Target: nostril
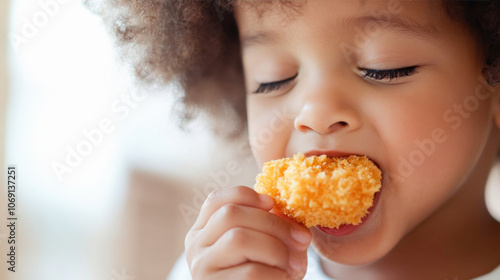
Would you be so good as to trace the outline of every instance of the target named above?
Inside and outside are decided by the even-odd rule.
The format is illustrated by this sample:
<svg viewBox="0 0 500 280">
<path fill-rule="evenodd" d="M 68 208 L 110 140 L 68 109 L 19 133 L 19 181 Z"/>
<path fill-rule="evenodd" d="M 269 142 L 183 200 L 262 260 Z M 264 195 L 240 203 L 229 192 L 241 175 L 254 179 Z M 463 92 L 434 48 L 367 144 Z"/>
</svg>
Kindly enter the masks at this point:
<svg viewBox="0 0 500 280">
<path fill-rule="evenodd" d="M 337 131 L 350 125 L 347 122 L 343 121 L 339 121 L 329 126 L 328 131 L 329 133 L 335 131 Z"/>
</svg>

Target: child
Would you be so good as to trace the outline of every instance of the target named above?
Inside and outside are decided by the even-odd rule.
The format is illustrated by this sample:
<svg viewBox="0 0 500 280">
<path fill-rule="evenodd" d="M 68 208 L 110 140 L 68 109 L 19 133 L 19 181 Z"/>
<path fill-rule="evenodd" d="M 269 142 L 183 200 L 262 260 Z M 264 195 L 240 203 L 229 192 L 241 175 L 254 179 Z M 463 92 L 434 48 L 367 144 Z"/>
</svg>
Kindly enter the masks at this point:
<svg viewBox="0 0 500 280">
<path fill-rule="evenodd" d="M 259 166 L 270 160 L 291 156 L 299 152 L 311 155 L 345 156 L 350 154 L 365 155 L 378 164 L 383 174 L 382 188 L 377 202 L 366 220 L 352 230 L 321 230 L 315 227 L 308 229 L 272 211 L 274 200 L 247 187 L 234 187 L 212 193 L 205 202 L 195 223 L 185 239 L 187 264 L 180 262 L 175 269 L 173 279 L 202 279 L 375 279 L 500 279 L 500 224 L 489 215 L 484 202 L 484 185 L 500 148 L 500 4 L 496 1 L 342 1 L 320 0 L 298 1 L 236 1 L 232 3 L 193 1 L 158 3 L 143 0 L 147 8 L 134 3 L 129 6 L 147 19 L 145 26 L 134 26 L 134 17 L 118 28 L 125 39 L 134 40 L 147 50 L 145 59 L 138 65 L 141 71 L 165 80 L 176 79 L 185 87 L 187 110 L 202 107 L 217 116 L 219 102 L 231 105 L 247 124 L 251 147 Z"/>
</svg>

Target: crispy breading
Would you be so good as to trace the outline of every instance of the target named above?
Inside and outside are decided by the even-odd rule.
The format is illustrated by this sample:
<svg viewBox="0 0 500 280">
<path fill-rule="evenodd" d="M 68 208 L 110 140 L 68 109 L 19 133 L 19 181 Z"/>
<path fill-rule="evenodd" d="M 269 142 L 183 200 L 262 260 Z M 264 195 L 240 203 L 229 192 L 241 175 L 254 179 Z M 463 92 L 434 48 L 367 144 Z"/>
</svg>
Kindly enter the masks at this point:
<svg viewBox="0 0 500 280">
<path fill-rule="evenodd" d="M 307 227 L 318 226 L 337 228 L 342 224 L 350 224 L 357 225 L 361 223 L 361 219 L 369 213 L 368 209 L 372 206 L 375 193 L 380 190 L 382 173 L 379 168 L 365 156 L 353 156 L 338 158 L 330 158 L 325 155 L 306 157 L 302 154 L 297 154 L 290 158 L 285 158 L 268 162 L 263 167 L 262 173 L 257 176 L 254 188 L 257 192 L 267 194 L 273 197 L 276 203 L 275 209 L 301 223 Z"/>
</svg>

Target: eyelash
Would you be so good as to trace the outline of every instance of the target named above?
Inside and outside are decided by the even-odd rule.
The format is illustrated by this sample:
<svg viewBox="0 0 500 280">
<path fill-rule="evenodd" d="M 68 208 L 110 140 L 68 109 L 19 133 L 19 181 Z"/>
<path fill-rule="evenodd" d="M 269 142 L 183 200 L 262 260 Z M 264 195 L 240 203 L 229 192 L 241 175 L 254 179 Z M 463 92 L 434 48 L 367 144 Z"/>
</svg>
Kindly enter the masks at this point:
<svg viewBox="0 0 500 280">
<path fill-rule="evenodd" d="M 256 91 L 252 92 L 257 94 L 260 93 L 267 93 L 278 90 L 283 86 L 289 83 L 294 80 L 297 76 L 297 75 L 294 76 L 283 80 L 267 83 L 261 83 Z"/>
<path fill-rule="evenodd" d="M 372 79 L 379 80 L 389 79 L 390 82 L 393 79 L 399 78 L 412 75 L 417 72 L 417 66 L 412 66 L 408 67 L 393 69 L 388 69 L 382 70 L 363 68 L 358 69 L 364 72 L 362 79 L 367 77 Z M 278 90 L 283 86 L 289 83 L 295 79 L 297 75 L 283 80 L 273 82 L 265 83 L 261 83 L 256 91 L 252 92 L 257 94 L 260 93 L 267 93 Z"/>
<path fill-rule="evenodd" d="M 417 71 L 417 66 L 409 66 L 411 67 L 407 67 L 395 69 L 378 70 L 374 69 L 360 68 L 359 70 L 363 71 L 364 73 L 363 78 L 367 77 L 372 79 L 379 80 L 389 79 L 390 82 L 392 79 L 399 78 L 412 75 L 416 73 Z"/>
</svg>

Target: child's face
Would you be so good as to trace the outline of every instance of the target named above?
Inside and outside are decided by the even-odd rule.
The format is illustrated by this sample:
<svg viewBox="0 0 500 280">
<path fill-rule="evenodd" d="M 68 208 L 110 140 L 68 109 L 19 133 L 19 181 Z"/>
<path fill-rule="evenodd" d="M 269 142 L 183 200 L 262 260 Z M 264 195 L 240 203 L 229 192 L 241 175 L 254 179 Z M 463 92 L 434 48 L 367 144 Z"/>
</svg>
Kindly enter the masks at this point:
<svg viewBox="0 0 500 280">
<path fill-rule="evenodd" d="M 347 155 L 351 154 L 366 155 L 380 166 L 383 173 L 383 183 L 379 199 L 368 220 L 348 236 L 331 236 L 313 228 L 314 243 L 322 253 L 332 260 L 348 264 L 368 263 L 384 256 L 408 233 L 432 214 L 475 176 L 477 162 L 486 153 L 494 153 L 498 147 L 498 131 L 493 121 L 499 114 L 497 93 L 480 81 L 482 65 L 474 40 L 464 27 L 447 16 L 440 2 L 353 1 L 316 0 L 304 2 L 296 13 L 286 8 L 264 9 L 260 16 L 253 7 L 236 7 L 235 13 L 242 43 L 242 55 L 246 81 L 249 131 L 253 152 L 259 164 L 275 159 L 291 156 L 298 152 L 309 154 Z"/>
</svg>

